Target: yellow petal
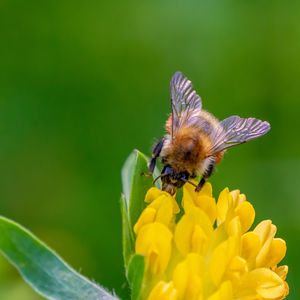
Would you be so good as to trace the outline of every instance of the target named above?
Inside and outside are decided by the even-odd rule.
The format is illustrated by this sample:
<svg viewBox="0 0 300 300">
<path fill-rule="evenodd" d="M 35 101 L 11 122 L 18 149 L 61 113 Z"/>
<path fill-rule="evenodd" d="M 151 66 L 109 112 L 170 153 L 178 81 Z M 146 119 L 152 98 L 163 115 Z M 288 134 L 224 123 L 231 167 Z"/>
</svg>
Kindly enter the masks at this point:
<svg viewBox="0 0 300 300">
<path fill-rule="evenodd" d="M 215 248 L 212 254 L 212 255 L 209 266 L 209 270 L 210 276 L 213 282 L 216 286 L 218 286 L 222 280 L 226 272 L 231 261 L 237 254 L 239 249 L 237 239 L 234 237 L 230 237 Z"/>
<path fill-rule="evenodd" d="M 156 214 L 156 210 L 152 208 L 146 207 L 148 208 L 145 208 L 134 227 L 134 231 L 136 235 L 138 232 L 144 225 L 154 222 Z"/>
<path fill-rule="evenodd" d="M 151 187 L 147 192 L 145 197 L 145 201 L 146 203 L 150 203 L 161 195 L 165 193 L 161 190 L 155 187 Z"/>
<path fill-rule="evenodd" d="M 232 285 L 230 281 L 227 281 L 223 282 L 217 291 L 212 295 L 207 299 L 209 300 L 233 300 L 233 290 Z"/>
<path fill-rule="evenodd" d="M 197 206 L 196 205 L 194 202 L 194 199 L 192 195 L 192 192 L 189 191 L 187 187 L 186 189 L 187 183 L 183 188 L 183 194 L 182 203 L 182 207 L 183 207 L 185 212 L 186 212 L 191 209 Z"/>
<path fill-rule="evenodd" d="M 212 197 L 213 197 L 212 192 L 212 185 L 208 182 L 206 182 L 198 194 L 205 196 Z"/>
<path fill-rule="evenodd" d="M 212 185 L 208 182 L 207 181 L 199 192 L 195 192 L 195 187 L 193 185 L 189 184 L 185 184 L 183 188 L 184 192 L 186 191 L 190 192 L 194 192 L 199 195 L 204 196 L 213 197 L 212 192 Z M 193 180 L 192 182 L 197 185 L 198 183 L 197 181 Z"/>
<path fill-rule="evenodd" d="M 164 225 L 160 223 L 154 222 L 156 223 L 151 223 L 144 226 L 139 230 L 136 241 L 135 249 L 136 253 L 145 256 L 146 260 L 146 269 L 155 274 L 160 274 L 164 272 L 167 266 L 170 259 L 171 251 L 172 234 L 170 230 Z"/>
<path fill-rule="evenodd" d="M 255 265 L 255 260 L 261 246 L 261 242 L 259 237 L 256 233 L 252 232 L 247 232 L 242 236 L 241 251 L 241 255 L 248 263 L 250 269 L 251 269 L 256 266 Z"/>
<path fill-rule="evenodd" d="M 285 280 L 288 272 L 288 266 L 286 265 L 282 265 L 284 266 L 276 267 L 274 271 L 284 280 Z"/>
<path fill-rule="evenodd" d="M 201 192 L 196 192 L 194 187 L 190 185 L 186 184 L 183 189 L 183 198 L 182 205 L 184 209 L 186 212 L 191 208 L 196 206 L 203 210 L 207 215 L 213 224 L 216 218 L 216 205 L 215 200 L 212 196 L 212 187 L 210 183 L 206 183 L 200 191 Z"/>
<path fill-rule="evenodd" d="M 174 197 L 173 197 L 169 194 L 165 192 L 161 192 L 161 194 L 156 198 L 152 200 L 148 207 L 152 207 L 158 209 L 166 202 L 171 203 L 172 211 L 173 214 L 177 214 L 180 210 L 180 209 Z"/>
<path fill-rule="evenodd" d="M 272 267 L 277 265 L 284 257 L 286 253 L 286 244 L 284 240 L 279 238 L 276 238 L 272 240 L 268 255 L 264 265 L 266 267 Z"/>
<path fill-rule="evenodd" d="M 145 202 L 147 203 L 151 203 L 158 198 L 162 196 L 166 199 L 167 198 L 169 198 L 172 202 L 174 210 L 174 214 L 175 214 L 179 213 L 180 209 L 174 197 L 170 195 L 170 194 L 155 187 L 151 187 L 147 192 L 145 198 Z"/>
<path fill-rule="evenodd" d="M 255 232 L 260 238 L 262 246 L 256 258 L 256 266 L 257 268 L 261 267 L 265 267 L 267 263 L 268 262 L 270 249 L 272 242 L 277 230 L 276 226 L 272 224 L 273 223 L 269 220 L 264 220 L 266 221 L 263 221 L 257 225 L 253 232 Z"/>
<path fill-rule="evenodd" d="M 240 219 L 237 215 L 237 217 L 233 218 L 229 223 L 227 227 L 227 232 L 229 236 L 234 236 L 238 237 L 241 236 L 242 232 Z"/>
<path fill-rule="evenodd" d="M 217 220 L 218 225 L 224 222 L 228 224 L 231 220 L 237 216 L 240 218 L 241 228 L 242 233 L 246 232 L 251 226 L 254 220 L 255 216 L 255 211 L 253 207 L 246 199 L 245 195 L 241 194 L 239 190 L 236 190 L 229 192 L 228 187 L 220 193 L 219 198 L 217 204 Z"/>
<path fill-rule="evenodd" d="M 217 203 L 217 218 L 218 224 L 219 224 L 223 223 L 226 219 L 229 207 L 232 205 L 232 197 L 230 193 L 228 188 L 225 188 L 220 194 Z"/>
<path fill-rule="evenodd" d="M 166 197 L 163 195 L 162 195 L 151 203 L 149 206 L 149 207 L 157 201 L 161 200 L 161 202 L 158 208 L 157 207 L 157 212 L 155 220 L 157 222 L 164 224 L 169 227 L 171 226 L 172 221 L 174 221 L 174 211 L 173 202 L 171 197 Z"/>
<path fill-rule="evenodd" d="M 178 249 L 182 255 L 186 255 L 190 252 L 196 249 L 205 249 L 206 245 L 205 240 L 211 236 L 213 232 L 213 228 L 209 219 L 203 211 L 198 208 L 193 208 L 188 211 L 181 219 L 176 226 L 174 235 L 175 243 Z M 198 225 L 202 231 L 200 234 L 200 229 L 194 228 Z M 203 243 L 200 246 L 199 243 Z"/>
<path fill-rule="evenodd" d="M 168 283 L 164 281 L 161 281 L 156 284 L 156 285 L 152 290 L 148 298 L 148 300 L 176 300 L 178 299 L 177 295 L 177 291 L 174 287 L 173 281 Z"/>
<path fill-rule="evenodd" d="M 225 273 L 228 263 L 228 259 L 226 254 L 224 250 L 219 248 L 216 248 L 211 259 L 209 269 L 210 273 L 210 277 L 212 278 L 213 283 L 217 286 L 218 286 L 222 279 Z"/>
<path fill-rule="evenodd" d="M 240 217 L 241 227 L 243 233 L 247 231 L 250 228 L 254 221 L 255 217 L 255 211 L 253 207 L 250 202 L 246 201 L 238 205 L 235 211 L 238 216 Z"/>
<path fill-rule="evenodd" d="M 232 190 L 234 191 L 230 191 L 231 197 L 232 195 L 233 202 L 233 206 L 235 207 L 244 202 L 245 200 L 246 202 L 246 197 L 245 195 L 240 193 L 240 190 Z"/>
<path fill-rule="evenodd" d="M 282 280 L 286 280 L 287 275 L 288 271 L 288 266 L 284 265 L 283 266 L 277 267 L 274 268 L 274 271 Z M 285 281 L 284 281 L 285 289 L 285 293 L 281 299 L 284 299 L 289 293 L 289 287 L 287 282 Z"/>
<path fill-rule="evenodd" d="M 268 269 L 259 269 L 252 271 L 255 274 L 252 274 L 253 278 L 251 278 L 257 282 L 259 279 L 262 281 L 256 286 L 257 293 L 260 297 L 268 299 L 275 299 L 280 297 L 285 294 L 285 287 L 284 283 L 280 277 L 275 273 Z"/>
<path fill-rule="evenodd" d="M 189 282 L 189 271 L 187 267 L 186 263 L 185 261 L 178 264 L 177 265 L 173 273 L 173 281 L 176 288 L 177 289 L 179 298 L 182 298 L 185 292 L 187 286 Z"/>
<path fill-rule="evenodd" d="M 190 252 L 203 253 L 204 253 L 206 243 L 208 239 L 207 235 L 205 233 L 202 228 L 198 225 L 195 225 L 194 230 L 191 237 L 191 247 Z"/>
<path fill-rule="evenodd" d="M 275 225 L 273 225 L 271 220 L 265 220 L 261 222 L 260 222 L 253 231 L 259 236 L 262 243 L 264 243 L 269 239 L 273 238 L 275 236 L 277 229 Z"/>
<path fill-rule="evenodd" d="M 159 194 L 157 198 L 151 200 L 151 202 L 144 210 L 141 214 L 137 222 L 134 227 L 134 232 L 137 234 L 141 227 L 145 225 L 150 223 L 157 222 L 164 224 L 170 228 L 172 228 L 174 224 L 175 216 L 174 214 L 179 210 L 178 206 L 175 199 L 166 193 L 162 192 L 158 193 L 157 188 L 152 188 L 152 193 L 150 188 L 148 192 L 151 196 Z"/>
<path fill-rule="evenodd" d="M 201 196 L 202 195 L 198 195 L 195 199 L 195 203 L 197 207 L 198 207 L 204 211 L 211 221 L 211 223 L 214 223 L 217 216 L 217 207 L 215 201 L 216 200 L 212 197 L 209 197 L 205 195 Z"/>
<path fill-rule="evenodd" d="M 286 293 L 286 287 L 284 281 L 274 272 L 269 269 L 265 268 L 260 268 L 252 271 L 248 273 L 244 276 L 240 286 L 237 292 L 237 297 L 242 300 L 247 299 L 284 299 L 282 298 Z"/>
<path fill-rule="evenodd" d="M 198 300 L 202 295 L 203 291 L 202 282 L 202 278 L 204 270 L 204 264 L 203 257 L 196 253 L 192 253 L 187 256 L 185 260 L 177 265 L 174 271 L 173 276 L 173 281 L 178 293 L 180 299 Z"/>
<path fill-rule="evenodd" d="M 235 256 L 231 261 L 230 263 L 229 270 L 232 272 L 237 272 L 243 274 L 248 271 L 247 267 L 247 263 L 246 260 L 239 256 Z"/>
</svg>

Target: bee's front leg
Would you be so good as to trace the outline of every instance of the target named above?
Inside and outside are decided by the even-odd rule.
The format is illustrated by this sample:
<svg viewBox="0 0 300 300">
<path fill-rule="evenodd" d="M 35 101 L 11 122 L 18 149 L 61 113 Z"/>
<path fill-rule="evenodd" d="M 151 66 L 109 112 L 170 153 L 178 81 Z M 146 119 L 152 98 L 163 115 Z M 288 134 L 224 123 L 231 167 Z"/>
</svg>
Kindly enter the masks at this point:
<svg viewBox="0 0 300 300">
<path fill-rule="evenodd" d="M 204 173 L 202 178 L 198 184 L 195 190 L 197 192 L 199 192 L 202 188 L 204 185 L 206 181 L 212 174 L 214 170 L 215 165 L 215 161 L 213 159 L 210 164 L 208 166 L 205 172 Z"/>
<path fill-rule="evenodd" d="M 202 188 L 204 185 L 206 181 L 206 179 L 207 178 L 203 177 L 202 178 L 198 184 L 195 190 L 197 192 L 199 192 Z"/>
<path fill-rule="evenodd" d="M 157 158 L 159 157 L 164 143 L 164 138 L 161 138 L 158 143 L 154 146 L 152 153 L 152 157 L 149 164 L 148 169 L 151 174 L 153 173 L 156 163 Z"/>
</svg>

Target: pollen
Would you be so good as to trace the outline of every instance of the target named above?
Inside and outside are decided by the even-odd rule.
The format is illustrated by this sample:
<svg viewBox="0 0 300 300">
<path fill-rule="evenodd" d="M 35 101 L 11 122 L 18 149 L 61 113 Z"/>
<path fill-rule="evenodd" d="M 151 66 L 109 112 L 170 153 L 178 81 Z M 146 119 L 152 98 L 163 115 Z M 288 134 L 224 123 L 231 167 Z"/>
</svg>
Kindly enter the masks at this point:
<svg viewBox="0 0 300 300">
<path fill-rule="evenodd" d="M 135 248 L 136 253 L 145 257 L 145 271 L 143 283 L 142 300 L 152 300 L 157 299 L 174 300 L 280 300 L 287 297 L 289 290 L 286 278 L 288 271 L 288 267 L 280 264 L 286 253 L 286 244 L 284 240 L 276 237 L 277 227 L 269 220 L 264 220 L 251 230 L 255 216 L 255 210 L 244 194 L 238 190 L 230 191 L 227 187 L 219 194 L 217 202 L 213 196 L 211 183 L 206 183 L 201 192 L 195 192 L 192 186 L 187 185 L 183 186 L 183 194 L 180 207 L 174 197 L 156 188 L 151 188 L 146 195 L 145 200 L 148 205 L 141 214 L 134 227 L 134 231 L 136 235 Z M 182 216 L 176 218 L 176 214 Z"/>
</svg>

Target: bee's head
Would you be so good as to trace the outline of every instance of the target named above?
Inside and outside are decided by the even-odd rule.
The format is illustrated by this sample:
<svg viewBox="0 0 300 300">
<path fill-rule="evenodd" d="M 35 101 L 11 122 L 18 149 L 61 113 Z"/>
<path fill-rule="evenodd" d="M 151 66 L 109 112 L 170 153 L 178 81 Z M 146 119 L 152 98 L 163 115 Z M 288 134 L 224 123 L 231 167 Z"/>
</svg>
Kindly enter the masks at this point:
<svg viewBox="0 0 300 300">
<path fill-rule="evenodd" d="M 163 168 L 160 178 L 161 176 L 162 186 L 162 190 L 163 190 L 173 195 L 175 194 L 177 189 L 183 186 L 188 180 L 190 176 L 187 172 L 175 172 L 173 168 L 169 165 L 167 165 Z"/>
</svg>

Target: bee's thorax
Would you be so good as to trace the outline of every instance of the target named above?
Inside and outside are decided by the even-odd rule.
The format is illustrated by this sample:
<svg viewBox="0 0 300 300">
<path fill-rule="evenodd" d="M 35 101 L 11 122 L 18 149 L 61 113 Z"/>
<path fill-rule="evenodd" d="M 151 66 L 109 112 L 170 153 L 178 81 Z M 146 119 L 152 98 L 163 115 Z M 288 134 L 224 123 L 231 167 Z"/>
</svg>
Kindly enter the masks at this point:
<svg viewBox="0 0 300 300">
<path fill-rule="evenodd" d="M 194 175 L 192 174 L 198 175 L 199 171 L 201 171 L 203 162 L 207 156 L 208 151 L 211 145 L 209 137 L 203 132 L 198 128 L 188 127 L 190 128 L 185 127 L 180 129 L 173 138 L 172 141 L 170 136 L 167 136 L 167 141 L 164 146 L 162 150 L 161 156 L 165 164 L 171 165 L 175 172 L 182 172 L 187 171 L 189 174 Z"/>
</svg>

